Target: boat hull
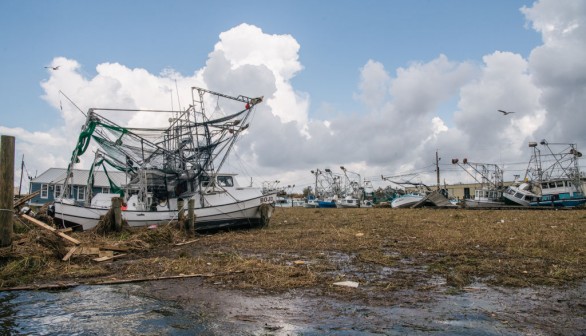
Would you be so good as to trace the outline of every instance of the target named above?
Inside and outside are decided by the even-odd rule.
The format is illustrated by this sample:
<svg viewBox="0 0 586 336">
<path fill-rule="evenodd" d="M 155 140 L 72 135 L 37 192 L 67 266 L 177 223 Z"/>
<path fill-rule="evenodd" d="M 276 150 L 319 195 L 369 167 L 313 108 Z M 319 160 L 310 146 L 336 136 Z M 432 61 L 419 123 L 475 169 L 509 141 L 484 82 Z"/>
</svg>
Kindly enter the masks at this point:
<svg viewBox="0 0 586 336">
<path fill-rule="evenodd" d="M 515 186 L 510 186 L 504 191 L 503 196 L 504 200 L 507 205 L 514 205 L 529 206 L 531 202 L 538 198 L 539 196 L 532 192 L 526 189 L 532 187 L 528 184 L 524 183 L 517 187 Z"/>
<path fill-rule="evenodd" d="M 420 195 L 404 195 L 394 199 L 391 203 L 391 207 L 394 208 L 407 208 L 419 202 L 423 199 L 424 196 Z"/>
<path fill-rule="evenodd" d="M 231 203 L 214 205 L 203 207 L 197 207 L 198 202 L 196 202 L 195 214 L 196 218 L 195 222 L 196 230 L 205 230 L 246 225 L 255 226 L 262 224 L 262 215 L 260 209 L 261 204 L 270 204 L 270 209 L 268 215 L 268 219 L 271 216 L 274 208 L 272 204 L 276 198 L 276 195 L 263 195 L 258 197 Z M 98 224 L 100 217 L 104 215 L 108 212 L 109 208 L 87 207 L 59 202 L 55 202 L 54 206 L 55 218 L 58 223 L 60 220 L 80 226 L 85 230 L 89 230 L 93 228 Z M 122 212 L 122 218 L 132 227 L 138 227 L 165 224 L 178 218 L 178 210 L 156 211 L 147 211 L 127 210 Z"/>
<path fill-rule="evenodd" d="M 538 206 L 561 207 L 575 207 L 580 206 L 586 204 L 586 198 L 579 198 L 575 199 L 561 199 L 544 201 L 532 202 L 531 201 L 530 206 Z"/>
<path fill-rule="evenodd" d="M 505 203 L 501 201 L 486 200 L 482 200 L 466 199 L 465 201 L 465 205 L 466 207 L 475 208 L 480 208 L 484 207 L 488 208 L 495 207 L 501 207 L 505 205 Z"/>
</svg>

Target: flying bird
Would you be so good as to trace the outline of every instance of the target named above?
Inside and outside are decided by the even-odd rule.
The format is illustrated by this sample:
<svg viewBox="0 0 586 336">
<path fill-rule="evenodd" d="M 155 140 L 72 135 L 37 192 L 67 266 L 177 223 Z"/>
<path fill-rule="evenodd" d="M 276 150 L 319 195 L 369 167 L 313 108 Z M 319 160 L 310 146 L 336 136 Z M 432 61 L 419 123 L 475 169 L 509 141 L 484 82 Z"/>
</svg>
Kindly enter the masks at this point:
<svg viewBox="0 0 586 336">
<path fill-rule="evenodd" d="M 43 67 L 46 68 L 54 70 L 58 70 L 60 66 L 54 66 L 56 67 L 48 66 Z"/>
<path fill-rule="evenodd" d="M 507 115 L 512 113 L 516 113 L 514 112 L 510 111 L 512 112 L 501 110 L 500 109 L 497 111 L 503 113 L 503 115 Z"/>
</svg>

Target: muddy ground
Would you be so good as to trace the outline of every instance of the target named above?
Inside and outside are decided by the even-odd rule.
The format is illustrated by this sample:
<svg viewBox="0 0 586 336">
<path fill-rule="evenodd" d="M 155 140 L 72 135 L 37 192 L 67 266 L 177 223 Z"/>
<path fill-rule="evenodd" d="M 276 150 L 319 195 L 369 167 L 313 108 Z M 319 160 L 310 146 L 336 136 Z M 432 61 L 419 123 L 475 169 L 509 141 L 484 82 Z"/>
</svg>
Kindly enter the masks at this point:
<svg viewBox="0 0 586 336">
<path fill-rule="evenodd" d="M 272 335 L 321 334 L 344 335 L 397 334 L 586 335 L 586 211 L 472 210 L 394 209 L 382 208 L 360 209 L 331 209 L 277 208 L 268 228 L 200 234 L 191 237 L 169 226 L 103 235 L 87 232 L 70 234 L 87 246 L 116 246 L 125 251 L 120 258 L 101 263 L 92 260 L 95 256 L 74 255 L 67 263 L 57 259 L 67 252 L 67 246 L 47 245 L 49 239 L 35 229 L 25 230 L 16 237 L 16 248 L 2 254 L 1 287 L 88 284 L 110 283 L 168 278 L 164 280 L 142 282 L 143 294 L 175 302 L 181 306 L 203 314 L 216 334 Z M 352 281 L 358 287 L 345 287 L 334 284 L 342 281 Z"/>
</svg>

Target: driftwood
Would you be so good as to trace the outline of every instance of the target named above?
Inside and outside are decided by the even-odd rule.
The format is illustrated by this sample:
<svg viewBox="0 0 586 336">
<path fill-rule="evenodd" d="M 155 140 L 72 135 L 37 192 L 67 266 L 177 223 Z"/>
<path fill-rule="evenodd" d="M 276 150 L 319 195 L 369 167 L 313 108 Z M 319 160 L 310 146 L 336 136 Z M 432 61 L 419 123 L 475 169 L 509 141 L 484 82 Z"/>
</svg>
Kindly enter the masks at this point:
<svg viewBox="0 0 586 336">
<path fill-rule="evenodd" d="M 112 255 L 95 258 L 93 260 L 97 262 L 102 262 L 111 260 L 116 259 L 127 255 L 125 254 L 119 254 L 117 255 Z"/>
<path fill-rule="evenodd" d="M 36 191 L 36 192 L 29 194 L 15 201 L 14 202 L 14 208 L 17 209 L 28 201 L 40 194 L 40 191 Z"/>
<path fill-rule="evenodd" d="M 140 278 L 117 280 L 109 280 L 93 282 L 55 283 L 56 284 L 35 285 L 21 286 L 6 288 L 0 288 L 0 292 L 5 291 L 32 290 L 55 289 L 63 289 L 70 288 L 82 285 L 108 285 L 141 282 L 165 280 L 182 279 L 186 278 L 205 277 L 211 277 L 228 275 L 242 273 L 246 271 L 240 270 L 238 271 L 215 273 L 205 273 L 169 276 L 160 277 Z"/>
<path fill-rule="evenodd" d="M 75 252 L 76 252 L 78 248 L 77 246 L 73 246 L 68 252 L 62 259 L 62 261 L 68 261 Z"/>
<path fill-rule="evenodd" d="M 55 234 L 64 239 L 76 245 L 80 245 L 82 243 L 81 242 L 74 238 L 38 220 L 27 215 L 22 214 L 24 215 L 21 216 L 26 219 L 30 222 L 44 229 L 54 233 Z"/>
<path fill-rule="evenodd" d="M 193 239 L 195 240 L 185 241 L 187 242 L 182 242 L 174 244 L 176 246 L 181 246 L 193 243 L 199 241 L 199 239 Z"/>
</svg>

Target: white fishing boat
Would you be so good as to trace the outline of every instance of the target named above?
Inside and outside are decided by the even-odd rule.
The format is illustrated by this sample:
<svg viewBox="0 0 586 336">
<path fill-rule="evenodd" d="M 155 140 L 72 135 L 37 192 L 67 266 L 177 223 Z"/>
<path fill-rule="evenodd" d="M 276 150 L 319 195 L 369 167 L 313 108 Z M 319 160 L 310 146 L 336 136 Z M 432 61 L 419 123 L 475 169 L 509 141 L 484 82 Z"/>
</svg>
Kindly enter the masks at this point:
<svg viewBox="0 0 586 336">
<path fill-rule="evenodd" d="M 518 205 L 531 206 L 575 207 L 586 203 L 586 198 L 583 192 L 583 185 L 579 168 L 578 159 L 583 155 L 577 149 L 577 144 L 557 143 L 550 144 L 545 140 L 541 140 L 539 144 L 546 148 L 548 152 L 542 154 L 536 142 L 529 142 L 529 146 L 533 151 L 523 182 L 519 185 L 509 186 L 503 195 L 507 203 Z M 564 147 L 556 152 L 551 149 L 553 145 Z M 549 163 L 548 167 L 542 161 Z M 545 156 L 546 160 L 541 159 Z"/>
<path fill-rule="evenodd" d="M 481 187 L 475 191 L 474 198 L 464 200 L 465 207 L 498 207 L 505 206 L 503 195 L 504 186 L 503 177 L 503 171 L 497 164 L 481 163 L 471 163 L 465 157 L 462 163 L 468 167 L 465 167 L 460 164 L 458 159 L 453 159 L 451 164 L 457 164 L 477 182 Z"/>
<path fill-rule="evenodd" d="M 421 201 L 425 196 L 425 194 L 421 193 L 408 193 L 399 196 L 395 198 L 391 201 L 391 207 L 394 208 L 408 208 L 417 203 Z"/>
<path fill-rule="evenodd" d="M 530 206 L 539 206 L 562 207 L 570 208 L 586 204 L 586 198 L 584 191 L 583 175 L 580 171 L 578 161 L 582 154 L 577 148 L 577 144 L 567 143 L 548 143 L 545 139 L 540 141 L 540 145 L 545 147 L 549 153 L 541 154 L 538 150 L 537 161 L 539 173 L 537 179 L 541 194 L 530 203 Z M 542 156 L 547 156 L 551 164 L 545 167 L 541 161 Z M 554 152 L 550 146 L 561 146 L 561 149 Z M 534 148 L 535 152 L 537 144 L 533 142 L 528 145 Z"/>
<path fill-rule="evenodd" d="M 362 206 L 362 204 L 358 198 L 351 196 L 347 196 L 342 198 L 335 204 L 339 208 L 357 208 Z"/>
<path fill-rule="evenodd" d="M 465 207 L 487 207 L 489 208 L 494 207 L 500 207 L 505 205 L 503 198 L 503 194 L 501 190 L 489 189 L 476 189 L 475 192 L 474 198 L 465 200 Z"/>
<path fill-rule="evenodd" d="M 124 197 L 122 216 L 130 226 L 143 226 L 166 223 L 177 219 L 180 210 L 187 210 L 188 200 L 195 200 L 196 229 L 215 229 L 225 227 L 267 225 L 273 211 L 277 192 L 263 194 L 261 188 L 239 187 L 235 174 L 220 173 L 221 168 L 239 135 L 249 127 L 248 120 L 254 108 L 263 98 L 234 97 L 200 88 L 193 87 L 192 91 L 193 103 L 187 110 L 179 111 L 109 109 L 90 109 L 73 153 L 63 188 L 64 196 L 55 202 L 53 212 L 57 222 L 80 226 L 85 230 L 95 227 L 102 216 L 109 210 L 112 197 Z M 86 198 L 82 205 L 70 198 L 68 185 L 75 165 L 91 143 L 97 146 L 88 181 Z M 110 193 L 92 193 L 93 171 L 98 168 L 123 170 L 128 176 L 128 184 L 121 186 L 111 184 Z M 134 116 L 125 120 L 139 120 L 144 124 L 148 114 L 151 119 L 168 121 L 170 125 L 166 127 L 151 125 L 141 127 L 121 126 L 105 117 L 108 112 L 115 112 L 116 117 L 130 111 Z M 220 100 L 237 112 L 212 119 L 206 112 L 206 107 L 215 106 L 214 114 L 221 113 Z M 183 201 L 183 208 L 179 209 L 180 200 Z"/>
<path fill-rule="evenodd" d="M 534 183 L 525 182 L 518 185 L 512 185 L 508 187 L 503 194 L 504 199 L 506 204 L 511 205 L 529 206 L 531 202 L 536 201 L 540 196 L 534 192 L 537 188 L 532 184 Z"/>
</svg>

